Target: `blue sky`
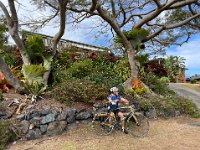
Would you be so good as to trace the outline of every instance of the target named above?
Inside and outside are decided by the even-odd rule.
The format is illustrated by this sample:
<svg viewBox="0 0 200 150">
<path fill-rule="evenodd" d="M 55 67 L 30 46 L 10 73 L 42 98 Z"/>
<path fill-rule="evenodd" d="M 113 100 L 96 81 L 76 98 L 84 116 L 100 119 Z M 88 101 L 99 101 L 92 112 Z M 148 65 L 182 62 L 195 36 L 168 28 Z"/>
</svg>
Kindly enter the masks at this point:
<svg viewBox="0 0 200 150">
<path fill-rule="evenodd" d="M 76 41 L 98 46 L 102 46 L 105 47 L 110 45 L 112 36 L 110 32 L 107 32 L 107 37 L 100 35 L 98 35 L 96 30 L 92 30 L 92 27 L 95 27 L 95 25 L 99 25 L 99 23 L 96 18 L 91 19 L 93 20 L 87 20 L 83 21 L 80 25 L 75 27 L 70 24 L 67 25 L 66 28 L 63 38 L 70 40 Z M 192 36 L 188 43 L 183 44 L 180 48 L 180 46 L 172 46 L 168 48 L 167 49 L 167 55 L 181 56 L 187 59 L 185 63 L 188 70 L 186 70 L 186 75 L 187 77 L 191 76 L 195 74 L 200 74 L 200 32 L 199 34 Z M 34 10 L 37 10 L 34 6 L 30 4 L 28 0 L 22 0 L 20 1 L 23 5 L 19 7 L 17 5 L 17 10 L 20 22 L 25 21 L 23 22 L 30 20 L 30 18 L 35 19 L 33 18 L 38 18 L 43 15 L 47 15 L 47 12 L 42 13 Z M 57 33 L 58 29 L 57 27 L 59 23 L 51 22 L 46 27 L 40 30 L 37 31 L 40 33 L 45 34 L 53 36 Z M 3 3 L 7 5 L 7 0 L 1 0 Z M 22 28 L 24 29 L 28 29 L 27 27 L 23 26 Z M 97 38 L 93 36 L 97 35 Z M 1 15 L 1 10 L 0 13 Z"/>
<path fill-rule="evenodd" d="M 179 46 L 172 46 L 167 49 L 167 55 L 171 55 L 180 56 L 184 57 L 186 60 L 185 64 L 187 69 L 186 72 L 186 76 L 188 77 L 196 74 L 200 74 L 200 33 L 196 35 L 193 35 L 191 39 L 190 39 L 188 43 L 184 43 L 181 47 Z"/>
</svg>

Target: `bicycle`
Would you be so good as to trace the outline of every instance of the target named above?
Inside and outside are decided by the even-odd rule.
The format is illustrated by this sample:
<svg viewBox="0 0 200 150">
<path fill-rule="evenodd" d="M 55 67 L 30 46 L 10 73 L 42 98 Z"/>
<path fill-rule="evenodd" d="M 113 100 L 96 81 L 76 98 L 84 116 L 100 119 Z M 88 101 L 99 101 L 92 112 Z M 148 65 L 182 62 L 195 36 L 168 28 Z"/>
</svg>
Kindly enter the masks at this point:
<svg viewBox="0 0 200 150">
<path fill-rule="evenodd" d="M 132 106 L 122 107 L 118 108 L 121 109 L 127 109 L 129 110 L 128 114 L 127 112 L 123 113 L 125 117 L 124 118 L 125 123 L 125 127 L 129 134 L 139 137 L 143 137 L 147 135 L 149 130 L 149 122 L 148 120 L 141 112 L 137 111 L 136 110 L 134 105 L 130 105 Z M 109 135 L 114 131 L 112 130 L 117 130 L 121 129 L 121 123 L 120 119 L 115 113 L 113 118 L 112 116 L 112 121 L 110 124 L 109 120 L 110 116 L 108 112 L 101 112 L 99 113 L 95 113 L 93 118 L 92 121 L 92 128 L 96 133 L 98 135 Z"/>
</svg>

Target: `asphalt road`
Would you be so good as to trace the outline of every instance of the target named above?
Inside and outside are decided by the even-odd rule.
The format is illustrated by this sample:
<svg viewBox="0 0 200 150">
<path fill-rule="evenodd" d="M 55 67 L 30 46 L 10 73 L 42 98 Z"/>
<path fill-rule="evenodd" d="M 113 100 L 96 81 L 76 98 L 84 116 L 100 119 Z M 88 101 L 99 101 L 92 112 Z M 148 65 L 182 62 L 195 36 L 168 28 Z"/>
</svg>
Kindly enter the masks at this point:
<svg viewBox="0 0 200 150">
<path fill-rule="evenodd" d="M 183 85 L 185 84 L 177 83 L 170 83 L 169 86 L 169 88 L 175 92 L 179 95 L 183 97 L 187 98 L 191 100 L 196 104 L 199 109 L 200 109 L 200 92 L 197 91 L 192 89 L 185 86 Z"/>
</svg>

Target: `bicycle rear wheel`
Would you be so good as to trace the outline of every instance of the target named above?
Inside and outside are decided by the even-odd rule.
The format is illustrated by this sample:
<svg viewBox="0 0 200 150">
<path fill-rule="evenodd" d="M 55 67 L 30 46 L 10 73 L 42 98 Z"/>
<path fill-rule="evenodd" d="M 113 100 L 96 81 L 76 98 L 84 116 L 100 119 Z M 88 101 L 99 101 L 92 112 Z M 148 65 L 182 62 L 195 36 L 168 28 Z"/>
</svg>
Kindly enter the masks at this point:
<svg viewBox="0 0 200 150">
<path fill-rule="evenodd" d="M 133 114 L 133 116 L 131 116 L 125 121 L 126 127 L 126 128 L 131 135 L 138 137 L 143 137 L 147 135 L 149 131 L 149 123 L 148 119 L 142 114 L 140 113 L 137 113 Z"/>
<path fill-rule="evenodd" d="M 99 117 L 93 118 L 92 125 L 92 130 L 98 135 L 105 136 L 111 134 L 114 127 L 114 126 L 109 123 L 109 117 L 104 117 L 103 119 L 101 118 L 99 122 L 99 118 Z M 98 118 L 97 120 L 96 118 L 97 118 Z"/>
</svg>

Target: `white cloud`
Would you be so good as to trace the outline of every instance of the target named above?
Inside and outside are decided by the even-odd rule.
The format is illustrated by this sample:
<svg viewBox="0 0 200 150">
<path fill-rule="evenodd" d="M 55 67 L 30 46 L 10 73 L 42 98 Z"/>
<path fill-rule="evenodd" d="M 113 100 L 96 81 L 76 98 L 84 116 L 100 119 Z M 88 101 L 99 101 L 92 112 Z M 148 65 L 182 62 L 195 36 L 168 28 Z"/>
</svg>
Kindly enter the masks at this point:
<svg viewBox="0 0 200 150">
<path fill-rule="evenodd" d="M 197 38 L 189 42 L 184 44 L 180 47 L 176 47 L 175 49 L 168 50 L 167 55 L 172 55 L 181 56 L 185 58 L 186 58 L 186 67 L 190 69 L 199 69 L 200 71 L 200 38 Z"/>
<path fill-rule="evenodd" d="M 92 30 L 92 27 L 99 25 L 100 22 L 98 21 L 97 17 L 92 18 L 94 19 L 89 19 L 82 21 L 79 25 L 75 27 L 71 24 L 67 24 L 66 27 L 65 33 L 62 38 L 79 42 L 81 42 L 93 45 L 102 46 L 109 45 L 106 40 L 103 36 L 101 36 L 97 39 L 95 39 L 95 35 L 97 35 L 98 30 L 96 29 Z M 21 5 L 19 7 L 18 3 L 14 3 L 16 4 L 16 8 L 18 15 L 18 16 L 20 23 L 23 23 L 30 22 L 30 19 L 35 20 L 33 19 L 38 19 L 44 16 L 48 16 L 51 13 L 50 10 L 46 9 L 45 11 L 39 10 L 39 12 L 35 5 L 31 5 L 30 1 L 24 0 L 20 0 L 22 1 L 19 1 Z M 56 23 L 52 21 L 48 24 L 48 25 L 38 31 L 38 33 L 40 33 L 48 35 L 53 36 L 58 32 L 59 28 L 59 22 L 57 21 Z M 26 26 L 22 26 L 21 28 L 27 30 L 31 30 Z M 2 0 L 2 1 L 7 7 L 7 0 Z M 11 40 L 8 40 L 12 43 L 14 43 L 11 38 Z M 108 36 L 111 37 L 111 34 Z M 101 42 L 97 41 L 100 40 Z"/>
</svg>

